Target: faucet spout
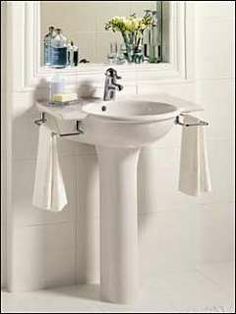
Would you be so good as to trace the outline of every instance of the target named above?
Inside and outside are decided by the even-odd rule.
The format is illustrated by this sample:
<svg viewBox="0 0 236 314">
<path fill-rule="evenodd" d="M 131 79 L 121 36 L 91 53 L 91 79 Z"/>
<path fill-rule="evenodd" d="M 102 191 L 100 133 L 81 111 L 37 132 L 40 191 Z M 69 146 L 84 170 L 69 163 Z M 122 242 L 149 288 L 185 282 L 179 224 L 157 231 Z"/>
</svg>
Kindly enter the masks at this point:
<svg viewBox="0 0 236 314">
<path fill-rule="evenodd" d="M 113 86 L 119 91 L 120 91 L 124 88 L 123 85 L 117 83 L 113 83 Z"/>
</svg>

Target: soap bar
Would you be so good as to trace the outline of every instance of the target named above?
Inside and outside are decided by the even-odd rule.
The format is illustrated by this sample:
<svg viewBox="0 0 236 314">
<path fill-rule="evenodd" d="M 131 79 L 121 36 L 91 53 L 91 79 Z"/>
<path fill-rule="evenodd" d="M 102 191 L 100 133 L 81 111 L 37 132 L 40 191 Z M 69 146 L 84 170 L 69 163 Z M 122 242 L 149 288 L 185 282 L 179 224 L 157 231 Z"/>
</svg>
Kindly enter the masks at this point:
<svg viewBox="0 0 236 314">
<path fill-rule="evenodd" d="M 77 94 L 75 93 L 65 93 L 61 94 L 57 94 L 53 95 L 52 100 L 54 102 L 67 102 L 72 101 L 77 99 Z"/>
</svg>

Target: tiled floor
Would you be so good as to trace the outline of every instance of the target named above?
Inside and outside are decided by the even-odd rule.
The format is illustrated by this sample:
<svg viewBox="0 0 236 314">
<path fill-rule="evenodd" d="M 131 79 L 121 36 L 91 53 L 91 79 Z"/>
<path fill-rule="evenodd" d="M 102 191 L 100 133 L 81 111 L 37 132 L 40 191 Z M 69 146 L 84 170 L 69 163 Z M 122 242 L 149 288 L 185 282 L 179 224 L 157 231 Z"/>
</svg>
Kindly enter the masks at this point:
<svg viewBox="0 0 236 314">
<path fill-rule="evenodd" d="M 2 292 L 2 303 L 1 307 L 3 313 L 41 313 L 45 312 L 56 313 L 109 313 L 113 312 L 134 313 L 142 312 L 147 313 L 155 312 L 166 313 L 170 312 L 181 313 L 192 313 L 196 312 L 201 313 L 205 312 L 212 313 L 231 313 L 235 312 L 234 299 L 234 263 L 218 263 L 216 264 L 206 264 L 199 266 L 197 270 L 185 272 L 171 272 L 148 279 L 148 282 L 140 290 L 139 302 L 134 305 L 118 305 L 99 301 L 99 287 L 95 285 L 77 286 L 67 287 L 24 293 L 12 293 Z"/>
</svg>

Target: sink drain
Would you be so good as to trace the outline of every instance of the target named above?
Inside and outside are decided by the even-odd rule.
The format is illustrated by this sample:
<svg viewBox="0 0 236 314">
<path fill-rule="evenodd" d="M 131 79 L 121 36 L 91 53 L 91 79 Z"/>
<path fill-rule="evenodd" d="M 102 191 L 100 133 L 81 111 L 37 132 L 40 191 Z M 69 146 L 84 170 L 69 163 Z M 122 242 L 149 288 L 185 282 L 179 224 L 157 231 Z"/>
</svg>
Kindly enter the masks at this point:
<svg viewBox="0 0 236 314">
<path fill-rule="evenodd" d="M 102 106 L 101 109 L 102 111 L 106 111 L 107 110 L 106 106 Z"/>
</svg>

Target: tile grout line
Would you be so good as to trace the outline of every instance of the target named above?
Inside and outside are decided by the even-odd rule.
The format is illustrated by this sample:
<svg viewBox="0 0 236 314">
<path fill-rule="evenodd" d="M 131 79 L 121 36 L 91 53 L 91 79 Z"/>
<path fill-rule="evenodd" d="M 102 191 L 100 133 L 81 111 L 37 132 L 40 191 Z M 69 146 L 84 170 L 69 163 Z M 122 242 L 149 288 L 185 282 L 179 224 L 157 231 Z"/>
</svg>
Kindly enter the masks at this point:
<svg viewBox="0 0 236 314">
<path fill-rule="evenodd" d="M 220 284 L 209 276 L 207 275 L 198 268 L 196 266 L 196 269 L 195 269 L 197 273 L 201 275 L 201 276 L 215 285 L 220 288 L 222 288 Z"/>
<path fill-rule="evenodd" d="M 182 209 L 182 207 L 180 206 L 175 206 L 177 207 L 172 207 L 172 209 L 167 210 L 163 208 L 155 211 L 148 211 L 150 212 L 140 211 L 142 212 L 138 213 L 138 216 L 155 215 L 166 213 L 166 212 L 171 213 L 176 213 L 176 210 L 178 210 L 178 212 L 183 211 L 188 211 L 188 209 Z M 16 227 L 36 227 L 45 226 L 58 225 L 69 224 L 73 224 L 73 221 L 67 220 L 65 220 L 63 221 L 47 222 L 43 223 L 23 224 L 16 224 Z M 206 206 L 211 205 L 233 205 L 236 203 L 233 201 L 223 201 L 217 202 L 219 201 L 212 201 L 214 202 L 204 203 L 197 203 L 196 205 Z M 95 215 L 91 218 L 94 219 L 98 219 L 99 217 L 99 215 Z M 215 211 L 215 209 L 207 209 L 207 210 L 216 212 Z M 76 220 L 78 215 L 76 211 Z M 77 179 L 76 181 L 76 188 L 77 186 Z M 76 202 L 76 206 L 78 206 L 77 204 L 77 200 Z M 222 209 L 218 210 L 221 211 L 221 210 Z"/>
<path fill-rule="evenodd" d="M 41 223 L 27 224 L 23 225 L 25 224 L 15 224 L 15 227 L 18 228 L 23 228 L 30 227 L 28 228 L 36 227 L 49 226 L 58 225 L 69 224 L 73 224 L 73 222 L 68 220 L 67 222 L 66 220 L 64 221 L 49 222 Z"/>
</svg>

